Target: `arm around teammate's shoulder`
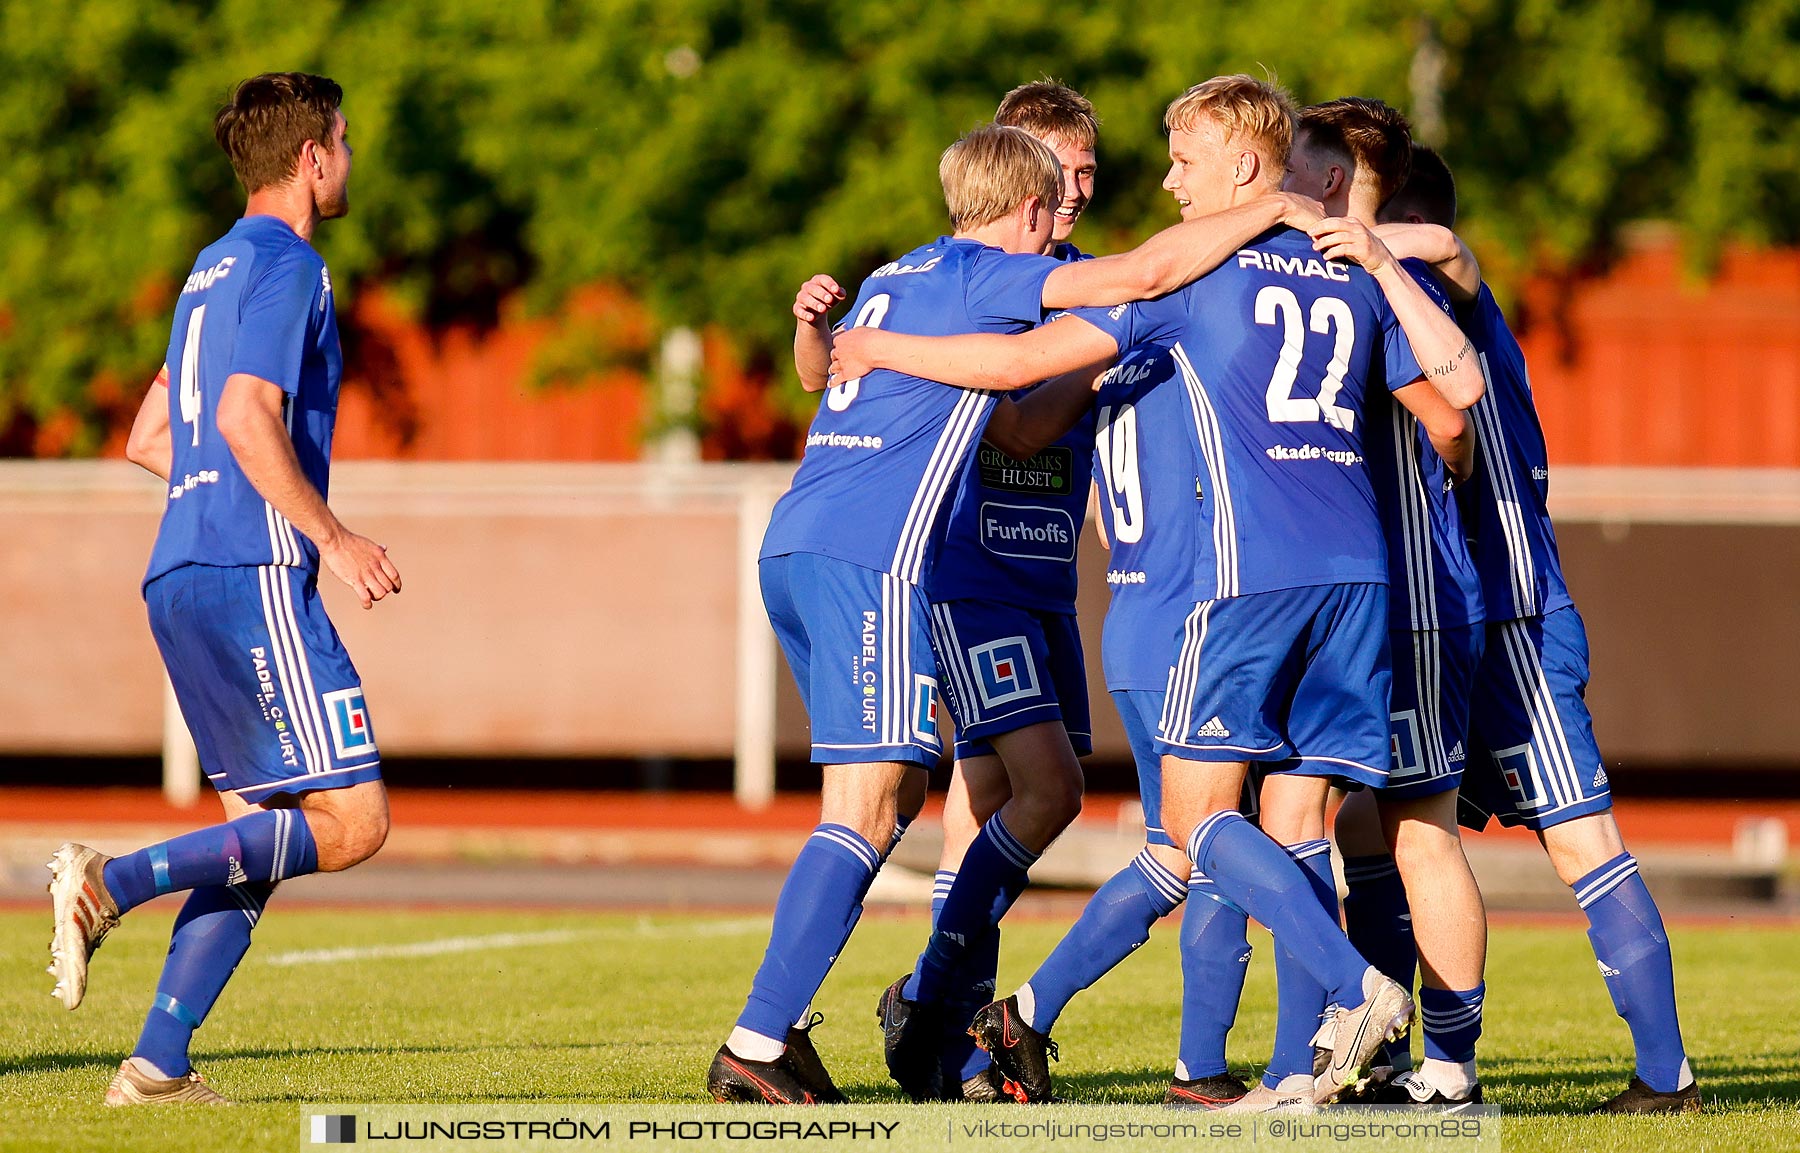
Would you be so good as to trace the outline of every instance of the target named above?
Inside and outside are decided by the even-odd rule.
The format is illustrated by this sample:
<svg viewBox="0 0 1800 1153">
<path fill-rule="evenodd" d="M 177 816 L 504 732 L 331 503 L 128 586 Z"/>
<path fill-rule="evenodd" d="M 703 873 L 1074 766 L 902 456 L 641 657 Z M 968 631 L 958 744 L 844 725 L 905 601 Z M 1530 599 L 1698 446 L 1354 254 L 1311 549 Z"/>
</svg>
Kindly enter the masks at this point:
<svg viewBox="0 0 1800 1153">
<path fill-rule="evenodd" d="M 1329 260 L 1349 261 L 1362 266 L 1377 282 L 1428 381 L 1452 407 L 1463 411 L 1478 402 L 1485 391 L 1485 381 L 1475 357 L 1473 346 L 1449 312 L 1431 299 L 1369 226 L 1351 218 L 1328 218 L 1309 228 L 1317 249 Z"/>
<path fill-rule="evenodd" d="M 1015 390 L 1088 367 L 1108 363 L 1119 351 L 1114 337 L 1077 317 L 1070 316 L 1017 335 L 979 333 L 942 337 L 925 337 L 864 327 L 849 329 L 835 336 L 830 371 L 834 380 L 854 379 L 878 368 L 961 387 L 1000 391 Z"/>
<path fill-rule="evenodd" d="M 1451 229 L 1435 224 L 1394 222 L 1375 226 L 1374 232 L 1388 247 L 1397 259 L 1418 258 L 1430 264 L 1441 279 L 1450 298 L 1458 304 L 1467 304 L 1477 298 L 1483 280 L 1480 266 L 1472 251 Z"/>
<path fill-rule="evenodd" d="M 1184 222 L 1158 232 L 1130 252 L 1065 264 L 1054 270 L 1044 284 L 1043 301 L 1045 309 L 1111 306 L 1129 301 L 1153 299 L 1179 289 L 1218 267 L 1244 244 L 1281 223 L 1299 224 L 1317 217 L 1317 203 L 1291 193 L 1271 193 L 1232 208 Z"/>
</svg>

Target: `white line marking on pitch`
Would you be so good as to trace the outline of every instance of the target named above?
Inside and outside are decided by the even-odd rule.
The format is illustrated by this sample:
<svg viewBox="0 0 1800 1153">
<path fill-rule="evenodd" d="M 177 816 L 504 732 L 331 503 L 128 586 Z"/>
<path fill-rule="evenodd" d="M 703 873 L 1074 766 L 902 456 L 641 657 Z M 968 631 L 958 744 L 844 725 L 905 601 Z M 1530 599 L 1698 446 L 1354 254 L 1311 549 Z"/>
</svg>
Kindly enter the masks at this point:
<svg viewBox="0 0 1800 1153">
<path fill-rule="evenodd" d="M 263 963 L 280 966 L 332 963 L 370 959 L 407 958 L 456 954 L 496 949 L 562 944 L 576 941 L 612 939 L 677 939 L 739 935 L 768 928 L 767 917 L 685 925 L 659 925 L 645 921 L 629 929 L 561 930 L 441 938 L 405 944 L 289 951 L 266 956 Z"/>
</svg>

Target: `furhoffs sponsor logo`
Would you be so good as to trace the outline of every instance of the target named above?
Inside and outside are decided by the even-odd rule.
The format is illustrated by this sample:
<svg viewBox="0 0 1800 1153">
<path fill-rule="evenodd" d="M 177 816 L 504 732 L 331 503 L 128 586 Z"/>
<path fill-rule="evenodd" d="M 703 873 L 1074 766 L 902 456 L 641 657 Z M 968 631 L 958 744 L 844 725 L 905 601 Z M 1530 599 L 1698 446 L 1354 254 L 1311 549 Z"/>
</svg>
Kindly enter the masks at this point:
<svg viewBox="0 0 1800 1153">
<path fill-rule="evenodd" d="M 1012 505 L 989 502 L 982 505 L 980 511 L 980 538 L 984 548 L 995 555 L 1071 563 L 1076 557 L 1077 529 L 1073 518 L 1065 510 L 1026 505 Z"/>
</svg>

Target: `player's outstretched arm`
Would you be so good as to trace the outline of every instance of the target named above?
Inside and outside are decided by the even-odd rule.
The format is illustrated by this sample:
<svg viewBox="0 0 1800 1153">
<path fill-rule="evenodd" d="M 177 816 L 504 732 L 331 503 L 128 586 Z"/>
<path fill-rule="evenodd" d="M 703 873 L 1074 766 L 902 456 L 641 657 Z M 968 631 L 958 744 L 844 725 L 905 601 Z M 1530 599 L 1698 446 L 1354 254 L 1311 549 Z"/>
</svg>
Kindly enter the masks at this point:
<svg viewBox="0 0 1800 1153">
<path fill-rule="evenodd" d="M 833 340 L 828 318 L 830 309 L 847 298 L 845 292 L 832 277 L 826 274 L 817 274 L 802 285 L 795 298 L 793 313 L 797 321 L 794 348 L 795 367 L 803 388 L 809 392 L 823 391 L 827 386 L 828 368 Z"/>
<path fill-rule="evenodd" d="M 1393 392 L 1394 399 L 1418 419 L 1435 449 L 1458 483 L 1468 480 L 1474 469 L 1476 445 L 1474 431 L 1463 412 L 1451 406 L 1436 389 L 1421 378 Z"/>
<path fill-rule="evenodd" d="M 1417 258 L 1430 263 L 1445 283 L 1448 294 L 1458 303 L 1466 303 L 1478 297 L 1482 277 L 1479 264 L 1471 250 L 1449 229 L 1436 224 L 1396 222 L 1376 225 L 1374 231 L 1397 259 Z"/>
<path fill-rule="evenodd" d="M 1096 385 L 1106 365 L 1094 365 L 1059 377 L 1040 386 L 1021 399 L 1003 401 L 995 406 L 984 432 L 984 441 L 1016 460 L 1025 460 L 1057 441 L 1074 428 L 1091 406 Z"/>
<path fill-rule="evenodd" d="M 168 388 L 168 370 L 165 364 L 150 385 L 135 417 L 126 445 L 126 458 L 167 482 L 172 467 L 172 448 Z"/>
<path fill-rule="evenodd" d="M 1044 284 L 1043 303 L 1046 309 L 1112 305 L 1166 295 L 1215 269 L 1244 244 L 1283 222 L 1300 226 L 1321 216 L 1317 202 L 1291 193 L 1273 193 L 1233 208 L 1181 223 L 1157 233 L 1130 252 L 1062 265 L 1052 272 Z"/>
<path fill-rule="evenodd" d="M 348 530 L 328 508 L 326 502 L 302 471 L 281 411 L 285 394 L 278 385 L 250 374 L 234 373 L 227 380 L 218 403 L 216 424 L 244 474 L 259 494 L 318 546 L 323 563 L 357 594 L 365 609 L 388 594 L 400 592 L 400 576 L 381 545 Z"/>
<path fill-rule="evenodd" d="M 1350 218 L 1328 218 L 1309 228 L 1317 249 L 1328 259 L 1353 262 L 1362 265 L 1380 285 L 1430 383 L 1452 407 L 1463 411 L 1479 401 L 1486 387 L 1471 343 L 1450 315 L 1437 306 L 1367 225 Z"/>
<path fill-rule="evenodd" d="M 942 337 L 925 337 L 864 327 L 852 328 L 836 334 L 830 366 L 832 380 L 855 379 L 875 369 L 887 369 L 956 386 L 999 391 L 1014 390 L 1086 368 L 1102 368 L 1116 356 L 1119 348 L 1111 335 L 1073 315 L 1016 335 L 979 333 Z"/>
</svg>

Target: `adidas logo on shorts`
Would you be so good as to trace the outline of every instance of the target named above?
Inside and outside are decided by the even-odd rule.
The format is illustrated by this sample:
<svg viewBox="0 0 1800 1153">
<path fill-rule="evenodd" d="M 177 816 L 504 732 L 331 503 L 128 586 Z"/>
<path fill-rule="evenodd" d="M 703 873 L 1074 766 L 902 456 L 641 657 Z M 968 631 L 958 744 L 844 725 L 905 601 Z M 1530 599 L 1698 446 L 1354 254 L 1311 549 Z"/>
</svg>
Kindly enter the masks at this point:
<svg viewBox="0 0 1800 1153">
<path fill-rule="evenodd" d="M 1449 763 L 1463 763 L 1466 759 L 1466 755 L 1463 743 L 1459 740 L 1448 753 L 1446 758 Z"/>
<path fill-rule="evenodd" d="M 235 857 L 228 857 L 228 868 L 227 885 L 239 885 L 247 882 L 247 876 L 241 865 L 240 861 Z"/>
<path fill-rule="evenodd" d="M 1198 730 L 1197 735 L 1203 737 L 1227 738 L 1231 736 L 1230 732 L 1224 725 L 1219 717 L 1215 715 L 1202 725 Z"/>
<path fill-rule="evenodd" d="M 1592 781 L 1592 787 L 1597 789 L 1608 786 L 1608 777 L 1603 767 L 1600 767 L 1597 771 Z"/>
</svg>

